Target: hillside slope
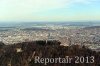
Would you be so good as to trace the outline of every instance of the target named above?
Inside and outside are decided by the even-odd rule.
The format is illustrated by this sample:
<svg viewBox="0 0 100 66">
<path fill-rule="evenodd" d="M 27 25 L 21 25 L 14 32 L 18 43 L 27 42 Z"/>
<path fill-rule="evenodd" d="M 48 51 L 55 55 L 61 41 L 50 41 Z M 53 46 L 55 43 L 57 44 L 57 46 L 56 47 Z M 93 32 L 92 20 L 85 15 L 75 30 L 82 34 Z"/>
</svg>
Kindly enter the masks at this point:
<svg viewBox="0 0 100 66">
<path fill-rule="evenodd" d="M 94 62 L 95 63 L 77 63 L 73 62 L 76 60 L 74 58 L 71 63 L 49 63 L 45 66 L 100 66 L 100 52 L 96 52 L 89 49 L 84 46 L 82 47 L 78 45 L 68 46 L 69 47 L 61 46 L 60 47 L 60 42 L 58 41 L 35 41 L 31 42 L 26 42 L 20 43 L 13 45 L 3 45 L 0 49 L 0 66 L 43 66 L 46 64 L 42 63 L 37 63 L 33 62 L 35 61 L 35 56 L 41 57 L 44 58 L 59 58 L 57 57 L 65 58 L 67 56 L 72 57 L 72 58 L 76 56 L 82 57 L 81 56 L 85 57 L 89 56 L 88 57 L 94 56 L 95 57 Z"/>
</svg>

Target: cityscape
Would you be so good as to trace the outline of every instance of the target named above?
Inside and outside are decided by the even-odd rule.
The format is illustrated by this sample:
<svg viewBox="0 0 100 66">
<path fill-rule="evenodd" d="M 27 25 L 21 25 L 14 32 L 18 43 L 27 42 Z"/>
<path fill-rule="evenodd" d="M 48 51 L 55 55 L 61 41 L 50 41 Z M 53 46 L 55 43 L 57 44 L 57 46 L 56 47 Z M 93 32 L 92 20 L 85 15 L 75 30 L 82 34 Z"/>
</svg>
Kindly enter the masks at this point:
<svg viewBox="0 0 100 66">
<path fill-rule="evenodd" d="M 14 44 L 22 42 L 26 42 L 40 40 L 59 40 L 61 43 L 61 45 L 66 46 L 76 45 L 80 45 L 82 46 L 84 45 L 88 47 L 93 50 L 100 51 L 100 25 L 99 27 L 100 23 L 99 22 L 90 24 L 87 22 L 88 23 L 84 23 L 84 22 L 79 24 L 78 22 L 76 23 L 65 23 L 67 22 L 61 23 L 62 22 L 56 23 L 36 23 L 32 22 L 34 23 L 25 23 L 24 25 L 22 24 L 16 24 L 16 26 L 15 27 L 11 26 L 4 27 L 0 27 L 0 41 L 7 45 Z"/>
<path fill-rule="evenodd" d="M 100 0 L 0 0 L 0 66 L 100 66 Z"/>
</svg>

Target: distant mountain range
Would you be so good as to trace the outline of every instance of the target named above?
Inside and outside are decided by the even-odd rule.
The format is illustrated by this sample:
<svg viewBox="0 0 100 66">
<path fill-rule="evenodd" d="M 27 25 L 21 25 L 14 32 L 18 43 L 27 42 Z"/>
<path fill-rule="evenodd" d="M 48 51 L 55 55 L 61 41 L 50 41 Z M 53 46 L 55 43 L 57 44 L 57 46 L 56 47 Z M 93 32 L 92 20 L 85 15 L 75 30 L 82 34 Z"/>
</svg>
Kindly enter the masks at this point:
<svg viewBox="0 0 100 66">
<path fill-rule="evenodd" d="M 27 27 L 38 26 L 36 25 L 41 26 L 43 26 L 48 25 L 46 26 L 51 25 L 55 25 L 68 26 L 87 26 L 85 27 L 90 26 L 100 26 L 100 22 L 17 22 L 19 23 L 10 22 L 4 23 L 6 22 L 2 23 L 1 21 L 0 26 L 1 27 Z"/>
<path fill-rule="evenodd" d="M 90 27 L 86 27 L 83 29 L 100 29 L 100 26 L 92 26 Z"/>
</svg>

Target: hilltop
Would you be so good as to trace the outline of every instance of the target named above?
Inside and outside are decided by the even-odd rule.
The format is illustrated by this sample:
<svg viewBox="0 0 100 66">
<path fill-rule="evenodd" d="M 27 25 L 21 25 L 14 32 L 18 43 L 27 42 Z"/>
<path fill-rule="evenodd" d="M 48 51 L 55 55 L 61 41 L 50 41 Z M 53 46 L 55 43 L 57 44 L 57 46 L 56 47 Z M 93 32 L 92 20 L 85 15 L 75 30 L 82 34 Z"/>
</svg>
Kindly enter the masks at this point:
<svg viewBox="0 0 100 66">
<path fill-rule="evenodd" d="M 95 63 L 79 63 L 75 64 L 74 62 L 70 63 L 62 64 L 58 63 L 54 64 L 55 63 L 49 64 L 46 65 L 49 66 L 99 66 L 100 64 L 100 52 L 96 52 L 89 49 L 84 46 L 75 45 L 69 46 L 60 46 L 60 42 L 56 40 L 51 40 L 53 41 L 38 41 L 24 42 L 11 45 L 3 45 L 0 49 L 0 66 L 43 66 L 45 65 L 41 63 L 39 64 L 34 63 L 34 59 L 36 55 L 37 56 L 45 58 L 56 58 L 58 57 L 65 58 L 65 56 L 69 56 L 72 57 L 77 56 L 82 57 L 80 56 L 86 57 L 86 56 L 90 57 L 93 56 L 95 57 L 94 62 Z M 71 60 L 73 61 L 76 59 Z"/>
</svg>

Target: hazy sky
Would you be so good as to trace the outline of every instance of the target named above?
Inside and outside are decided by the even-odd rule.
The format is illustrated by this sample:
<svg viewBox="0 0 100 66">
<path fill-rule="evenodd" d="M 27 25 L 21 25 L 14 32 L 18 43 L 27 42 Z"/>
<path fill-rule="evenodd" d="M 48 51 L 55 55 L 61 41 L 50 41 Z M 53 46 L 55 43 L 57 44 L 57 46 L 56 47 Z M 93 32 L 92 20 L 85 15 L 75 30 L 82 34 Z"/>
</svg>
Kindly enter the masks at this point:
<svg viewBox="0 0 100 66">
<path fill-rule="evenodd" d="M 21 22 L 26 21 L 26 22 L 29 21 L 81 21 L 85 20 L 86 22 L 86 20 L 90 21 L 95 20 L 100 20 L 100 0 L 0 0 L 0 21 L 3 22 L 1 21 L 6 22 L 13 21 L 17 22 L 18 20 L 19 22 L 23 21 Z"/>
</svg>

